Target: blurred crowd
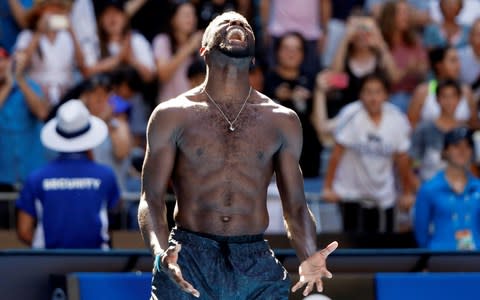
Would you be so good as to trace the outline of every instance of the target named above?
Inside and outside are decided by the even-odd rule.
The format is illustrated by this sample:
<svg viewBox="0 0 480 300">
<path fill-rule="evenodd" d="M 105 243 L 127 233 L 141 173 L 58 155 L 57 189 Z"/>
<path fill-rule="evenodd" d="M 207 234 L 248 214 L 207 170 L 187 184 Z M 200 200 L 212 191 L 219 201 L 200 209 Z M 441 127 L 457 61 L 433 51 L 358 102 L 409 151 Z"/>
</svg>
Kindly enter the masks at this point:
<svg viewBox="0 0 480 300">
<path fill-rule="evenodd" d="M 238 11 L 248 19 L 256 34 L 256 58 L 250 69 L 251 85 L 274 100 L 294 110 L 302 122 L 304 145 L 300 163 L 304 177 L 322 180 L 322 198 L 341 207 L 344 231 L 386 232 L 416 230 L 417 240 L 422 247 L 445 247 L 451 249 L 476 249 L 475 241 L 480 244 L 480 186 L 477 181 L 480 146 L 479 134 L 473 133 L 480 128 L 478 102 L 480 95 L 480 0 L 342 0 L 193 0 L 189 1 L 173 0 L 0 0 L 0 33 L 0 191 L 12 191 L 20 188 L 30 173 L 54 158 L 55 154 L 45 148 L 40 141 L 40 131 L 43 123 L 53 118 L 59 106 L 71 99 L 80 99 L 92 114 L 108 124 L 108 138 L 92 151 L 92 159 L 113 169 L 122 193 L 139 191 L 147 121 L 152 109 L 158 104 L 202 83 L 205 76 L 205 66 L 199 51 L 203 30 L 216 15 L 229 10 Z M 448 238 L 450 242 L 432 243 L 439 236 Z M 132 228 L 137 223 L 132 207 Z"/>
</svg>

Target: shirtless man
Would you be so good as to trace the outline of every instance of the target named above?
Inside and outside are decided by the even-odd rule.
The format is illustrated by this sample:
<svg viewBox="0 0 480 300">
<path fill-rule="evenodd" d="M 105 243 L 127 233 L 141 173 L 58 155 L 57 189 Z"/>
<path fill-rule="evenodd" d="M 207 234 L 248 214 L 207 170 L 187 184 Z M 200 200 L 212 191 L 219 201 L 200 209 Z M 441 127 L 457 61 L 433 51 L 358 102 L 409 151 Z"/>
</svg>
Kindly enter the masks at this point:
<svg viewBox="0 0 480 300">
<path fill-rule="evenodd" d="M 294 112 L 277 104 L 258 92 L 251 89 L 248 79 L 248 70 L 254 55 L 254 35 L 247 21 L 238 13 L 228 12 L 214 19 L 205 31 L 200 52 L 207 64 L 207 79 L 202 85 L 159 105 L 152 114 L 147 131 L 147 149 L 142 178 L 142 192 L 139 210 L 139 221 L 143 238 L 156 257 L 152 286 L 152 299 L 190 299 L 194 297 L 205 299 L 288 299 L 290 284 L 286 271 L 275 258 L 263 235 L 269 222 L 266 202 L 268 185 L 274 172 L 281 196 L 285 220 L 291 241 L 301 262 L 299 269 L 300 281 L 291 289 L 295 291 L 306 285 L 304 296 L 316 288 L 322 290 L 322 277 L 332 277 L 326 266 L 326 258 L 338 245 L 335 241 L 321 251 L 316 251 L 316 234 L 314 220 L 305 201 L 302 175 L 298 164 L 302 146 L 302 133 L 299 120 Z M 171 178 L 177 199 L 175 214 L 176 227 L 170 233 L 167 226 L 164 194 Z"/>
</svg>

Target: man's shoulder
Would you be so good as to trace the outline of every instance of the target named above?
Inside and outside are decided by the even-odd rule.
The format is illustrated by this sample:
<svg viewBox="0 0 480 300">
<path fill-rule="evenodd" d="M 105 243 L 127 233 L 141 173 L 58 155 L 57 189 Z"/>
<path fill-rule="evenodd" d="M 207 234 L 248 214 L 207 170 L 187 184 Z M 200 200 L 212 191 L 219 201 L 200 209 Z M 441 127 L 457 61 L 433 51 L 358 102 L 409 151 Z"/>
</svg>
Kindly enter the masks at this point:
<svg viewBox="0 0 480 300">
<path fill-rule="evenodd" d="M 199 104 L 200 101 L 196 101 L 197 97 L 201 94 L 201 87 L 195 87 L 177 96 L 161 102 L 156 107 L 154 111 L 162 112 L 166 111 L 170 112 L 183 111 L 187 109 L 191 108 Z"/>
<path fill-rule="evenodd" d="M 186 113 L 195 107 L 199 103 L 192 100 L 188 97 L 194 94 L 191 90 L 175 97 L 162 102 L 157 105 L 153 111 L 152 116 L 157 116 L 168 117 L 172 119 L 178 119 L 179 116 Z"/>
<path fill-rule="evenodd" d="M 259 105 L 265 110 L 261 111 L 265 114 L 269 114 L 274 118 L 282 119 L 285 118 L 298 118 L 296 112 L 291 109 L 284 106 L 274 101 L 267 96 L 261 93 L 262 92 L 257 92 Z"/>
</svg>

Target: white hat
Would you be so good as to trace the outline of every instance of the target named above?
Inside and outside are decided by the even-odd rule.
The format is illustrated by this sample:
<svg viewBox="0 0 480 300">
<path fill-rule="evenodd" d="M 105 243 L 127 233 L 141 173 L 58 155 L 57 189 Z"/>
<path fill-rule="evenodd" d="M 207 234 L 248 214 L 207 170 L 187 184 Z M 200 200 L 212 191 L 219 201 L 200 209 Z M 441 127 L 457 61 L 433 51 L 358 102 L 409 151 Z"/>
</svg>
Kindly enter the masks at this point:
<svg viewBox="0 0 480 300">
<path fill-rule="evenodd" d="M 103 142 L 107 136 L 108 132 L 107 124 L 99 118 L 91 115 L 86 107 L 81 100 L 74 99 L 68 101 L 59 107 L 55 118 L 46 123 L 42 129 L 41 136 L 42 143 L 48 148 L 60 152 L 82 152 L 94 148 Z"/>
</svg>

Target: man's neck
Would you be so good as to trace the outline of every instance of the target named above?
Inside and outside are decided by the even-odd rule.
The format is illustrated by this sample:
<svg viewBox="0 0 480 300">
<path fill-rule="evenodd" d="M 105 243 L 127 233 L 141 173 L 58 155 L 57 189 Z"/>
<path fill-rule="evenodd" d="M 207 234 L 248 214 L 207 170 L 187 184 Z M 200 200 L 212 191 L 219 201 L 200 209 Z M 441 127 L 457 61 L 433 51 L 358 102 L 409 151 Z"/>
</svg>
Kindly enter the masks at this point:
<svg viewBox="0 0 480 300">
<path fill-rule="evenodd" d="M 207 77 L 205 83 L 205 89 L 214 100 L 219 103 L 224 102 L 243 102 L 249 93 L 250 85 L 249 80 L 248 65 L 245 66 L 238 62 L 228 63 L 220 61 L 219 63 L 215 62 L 208 66 Z"/>
</svg>

